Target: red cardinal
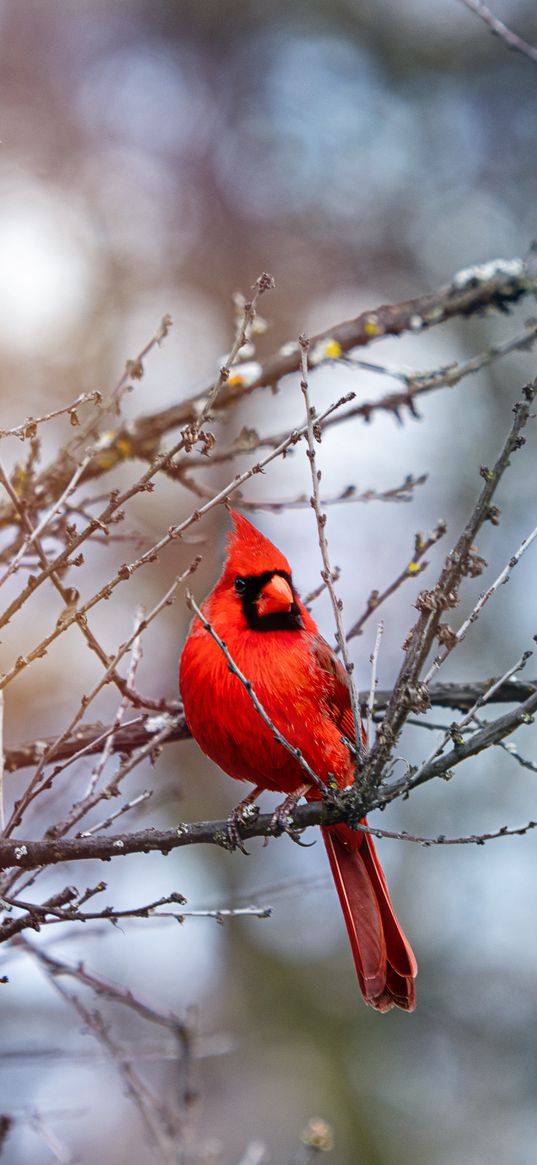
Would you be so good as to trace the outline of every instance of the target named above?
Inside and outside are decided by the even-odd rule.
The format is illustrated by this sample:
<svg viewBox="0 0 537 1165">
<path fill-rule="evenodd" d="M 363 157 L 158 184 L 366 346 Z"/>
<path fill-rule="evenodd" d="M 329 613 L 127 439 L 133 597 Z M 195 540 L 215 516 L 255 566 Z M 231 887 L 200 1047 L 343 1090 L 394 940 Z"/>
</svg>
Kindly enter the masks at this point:
<svg viewBox="0 0 537 1165">
<path fill-rule="evenodd" d="M 243 515 L 232 513 L 233 526 L 223 573 L 203 605 L 203 614 L 226 645 L 239 670 L 248 678 L 270 719 L 325 783 L 332 775 L 341 789 L 350 785 L 354 778 L 354 762 L 342 737 L 355 738 L 346 673 L 294 590 L 290 566 L 284 556 Z M 263 789 L 291 794 L 305 792 L 309 800 L 320 797 L 315 785 L 304 790 L 305 773 L 295 758 L 281 745 L 259 715 L 239 678 L 230 671 L 225 655 L 198 618 L 194 619 L 180 662 L 180 685 L 187 724 L 202 750 L 230 776 L 256 784 L 251 800 Z M 397 920 L 371 837 L 340 824 L 321 829 L 348 932 L 360 988 L 366 1002 L 382 1013 L 395 1006 L 411 1012 L 415 1006 L 416 959 Z"/>
</svg>

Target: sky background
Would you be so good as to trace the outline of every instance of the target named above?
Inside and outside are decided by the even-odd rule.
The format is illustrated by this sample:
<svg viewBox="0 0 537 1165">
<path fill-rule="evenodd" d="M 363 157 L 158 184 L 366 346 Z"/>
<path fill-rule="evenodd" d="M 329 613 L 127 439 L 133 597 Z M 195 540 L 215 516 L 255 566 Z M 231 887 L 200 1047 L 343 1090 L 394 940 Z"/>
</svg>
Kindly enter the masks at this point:
<svg viewBox="0 0 537 1165">
<path fill-rule="evenodd" d="M 202 0 L 3 0 L 0 4 L 0 380 L 3 427 L 68 403 L 83 391 L 109 388 L 169 311 L 175 326 L 124 406 L 130 417 L 184 400 L 213 380 L 233 330 L 232 293 L 248 290 L 261 270 L 273 273 L 277 288 L 262 304 L 272 327 L 259 342 L 259 355 L 385 302 L 397 302 L 442 286 L 461 266 L 525 254 L 537 233 L 537 69 L 529 60 L 508 51 L 458 0 L 308 0 Z M 202 851 L 134 858 L 112 873 L 115 906 L 181 889 L 192 907 L 271 904 L 271 921 L 143 923 L 55 941 L 55 949 L 179 1012 L 196 1004 L 202 1033 L 221 1051 L 201 1061 L 200 1135 L 222 1165 L 238 1164 L 250 1141 L 264 1140 L 277 1163 L 290 1161 L 302 1126 L 317 1113 L 334 1125 L 337 1165 L 479 1165 L 491 1159 L 531 1165 L 536 1138 L 534 1006 L 536 988 L 535 839 L 531 836 L 448 851 L 384 842 L 381 853 L 395 901 L 420 963 L 417 1013 L 379 1017 L 362 1007 L 323 853 L 287 843 L 252 844 L 250 857 Z M 329 542 L 349 623 L 360 612 L 371 589 L 385 587 L 409 558 L 415 533 L 446 517 L 453 540 L 479 492 L 479 465 L 490 463 L 504 438 L 519 388 L 535 374 L 535 356 L 527 351 L 420 403 L 421 418 L 399 426 L 391 415 L 332 430 L 321 445 L 324 492 L 333 496 L 349 484 L 379 490 L 398 485 L 407 473 L 430 475 L 410 506 L 373 503 L 330 508 Z M 116 1075 L 28 958 L 13 950 L 5 966 L 1 1107 L 18 1118 L 3 1155 L 7 1165 L 47 1165 L 52 1154 L 27 1120 L 36 1108 L 82 1162 L 146 1162 L 148 1149 Z M 534 817 L 534 776 L 500 750 L 444 783 L 430 784 L 381 824 L 428 834 L 478 832 Z M 446 680 L 502 674 L 530 644 L 535 628 L 535 552 L 530 552 L 446 670 Z M 71 633 L 43 665 L 13 684 L 5 716 L 9 741 L 59 731 L 72 711 L 72 679 L 93 676 L 90 655 Z M 158 764 L 158 794 L 131 827 L 221 816 L 240 793 L 189 744 L 168 748 Z M 378 345 L 368 355 L 382 363 L 426 370 L 466 358 L 518 332 L 535 307 L 525 300 L 509 317 L 488 316 Z M 479 545 L 490 582 L 535 523 L 535 455 L 523 451 L 501 490 L 502 526 L 487 526 Z M 314 518 L 307 509 L 259 516 L 259 525 L 291 559 L 299 589 L 307 593 L 320 579 Z M 141 676 L 146 690 L 175 699 L 177 658 L 189 617 L 182 602 L 149 635 Z M 295 377 L 275 396 L 264 390 L 230 416 L 224 440 L 246 425 L 277 432 L 302 421 L 302 401 Z M 183 562 L 176 548 L 149 577 L 137 578 L 122 609 L 99 610 L 98 633 L 116 644 L 130 629 L 136 601 L 155 602 Z M 192 495 L 166 481 L 132 508 L 136 528 L 153 540 L 192 509 Z M 312 376 L 312 392 L 319 409 L 351 388 L 368 401 L 394 385 L 389 378 L 335 365 Z M 411 582 L 386 609 L 379 684 L 390 686 L 413 614 Z M 307 460 L 299 451 L 248 486 L 247 498 L 290 498 L 309 489 Z M 197 598 L 213 584 L 222 559 L 226 519 L 220 510 L 205 523 Z M 494 11 L 531 42 L 537 41 L 537 12 L 531 0 L 494 0 Z M 359 684 L 366 687 L 374 624 L 353 647 Z M 25 650 L 27 628 L 7 630 L 5 654 Z M 173 1088 L 173 1066 L 164 1059 L 151 1068 L 165 1090 Z M 53 593 L 34 612 L 38 627 L 57 617 Z M 423 736 L 409 731 L 403 747 L 411 760 L 423 753 Z M 476 602 L 483 580 L 468 582 L 459 618 Z M 333 638 L 328 605 L 321 601 L 314 611 L 326 637 Z M 21 457 L 20 443 L 3 441 L 6 466 Z M 535 731 L 527 728 L 519 746 L 526 756 L 535 748 Z M 97 578 L 105 552 L 90 553 L 87 570 Z M 207 484 L 225 484 L 226 468 L 206 473 Z M 132 1046 L 140 1037 L 132 1024 L 118 1031 Z M 53 449 L 53 429 L 43 431 L 44 461 Z M 124 467 L 111 484 L 133 480 L 133 467 Z"/>
</svg>

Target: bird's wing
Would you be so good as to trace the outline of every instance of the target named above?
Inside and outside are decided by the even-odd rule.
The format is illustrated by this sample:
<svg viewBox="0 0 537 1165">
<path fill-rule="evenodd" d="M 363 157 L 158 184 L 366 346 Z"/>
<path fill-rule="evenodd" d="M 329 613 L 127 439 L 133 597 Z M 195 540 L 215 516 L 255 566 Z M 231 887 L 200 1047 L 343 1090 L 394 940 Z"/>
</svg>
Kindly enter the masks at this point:
<svg viewBox="0 0 537 1165">
<path fill-rule="evenodd" d="M 321 636 L 316 636 L 312 645 L 312 650 L 315 661 L 326 680 L 326 699 L 334 719 L 341 731 L 352 743 L 355 739 L 355 729 L 350 697 L 348 676 L 344 666 L 337 658 L 332 648 Z"/>
</svg>

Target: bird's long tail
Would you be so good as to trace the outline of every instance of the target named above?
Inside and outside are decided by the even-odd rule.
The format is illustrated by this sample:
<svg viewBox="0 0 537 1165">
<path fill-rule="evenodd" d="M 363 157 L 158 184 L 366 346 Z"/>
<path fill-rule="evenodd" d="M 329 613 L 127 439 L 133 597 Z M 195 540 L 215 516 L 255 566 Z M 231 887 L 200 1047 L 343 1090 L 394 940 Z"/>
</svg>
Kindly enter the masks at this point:
<svg viewBox="0 0 537 1165">
<path fill-rule="evenodd" d="M 347 927 L 360 988 L 366 1002 L 379 1011 L 384 1012 L 395 1006 L 407 1011 L 415 1009 L 415 980 L 417 965 L 413 952 L 398 922 L 388 892 L 383 872 L 370 835 L 352 830 L 344 824 L 321 828 L 331 868 Z"/>
</svg>

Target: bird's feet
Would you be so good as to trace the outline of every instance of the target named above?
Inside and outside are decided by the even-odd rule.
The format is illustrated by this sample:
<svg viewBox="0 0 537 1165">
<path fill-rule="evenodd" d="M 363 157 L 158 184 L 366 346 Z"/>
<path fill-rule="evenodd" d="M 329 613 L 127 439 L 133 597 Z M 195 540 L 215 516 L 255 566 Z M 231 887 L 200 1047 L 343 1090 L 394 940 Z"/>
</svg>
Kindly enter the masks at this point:
<svg viewBox="0 0 537 1165">
<path fill-rule="evenodd" d="M 287 796 L 282 804 L 277 807 L 272 816 L 271 823 L 271 828 L 274 833 L 278 833 L 285 832 L 294 842 L 305 847 L 306 843 L 300 841 L 300 831 L 293 825 L 292 816 L 301 797 L 307 792 L 310 786 L 305 784 Z"/>
<path fill-rule="evenodd" d="M 232 811 L 227 822 L 227 830 L 231 849 L 239 848 L 244 855 L 248 853 L 241 838 L 240 827 L 254 824 L 259 814 L 259 807 L 254 804 L 262 791 L 259 787 L 255 787 Z"/>
</svg>

